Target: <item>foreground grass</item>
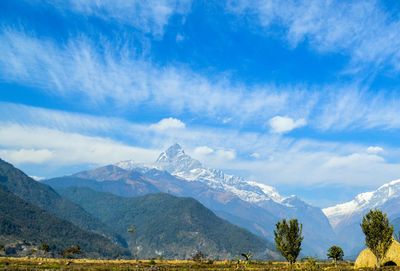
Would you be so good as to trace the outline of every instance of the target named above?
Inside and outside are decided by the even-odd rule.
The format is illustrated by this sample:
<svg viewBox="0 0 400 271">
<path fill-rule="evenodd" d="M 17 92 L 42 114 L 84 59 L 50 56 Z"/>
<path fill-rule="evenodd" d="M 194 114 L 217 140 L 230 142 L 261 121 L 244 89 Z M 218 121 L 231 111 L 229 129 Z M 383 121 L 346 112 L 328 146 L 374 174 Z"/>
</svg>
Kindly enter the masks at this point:
<svg viewBox="0 0 400 271">
<path fill-rule="evenodd" d="M 143 271 L 174 270 L 178 271 L 191 270 L 211 270 L 215 271 L 232 270 L 264 271 L 268 270 L 275 271 L 281 270 L 284 271 L 288 270 L 287 264 L 282 262 L 262 262 L 254 261 L 247 264 L 243 262 L 238 264 L 237 261 L 213 261 L 198 263 L 198 262 L 183 260 L 159 260 L 155 261 L 145 260 L 105 260 L 83 259 L 60 259 L 38 258 L 17 258 L 5 257 L 0 259 L 0 270 L 132 270 Z M 318 270 L 333 271 L 339 271 L 354 270 L 352 263 L 341 263 L 336 269 L 331 263 L 325 262 L 319 262 L 313 264 L 309 262 L 295 264 L 295 270 L 320 271 Z"/>
</svg>

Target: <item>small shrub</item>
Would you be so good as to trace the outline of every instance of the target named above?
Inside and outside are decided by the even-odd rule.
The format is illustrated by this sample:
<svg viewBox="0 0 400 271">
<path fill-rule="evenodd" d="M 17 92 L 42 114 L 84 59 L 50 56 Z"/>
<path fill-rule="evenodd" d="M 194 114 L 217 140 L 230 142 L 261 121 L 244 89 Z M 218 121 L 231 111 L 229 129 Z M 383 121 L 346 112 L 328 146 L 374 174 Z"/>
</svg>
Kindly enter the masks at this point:
<svg viewBox="0 0 400 271">
<path fill-rule="evenodd" d="M 321 270 L 321 269 L 317 263 L 317 262 L 314 258 L 310 257 L 306 258 L 305 257 L 304 264 L 304 270 L 309 271 L 317 271 Z"/>
<path fill-rule="evenodd" d="M 61 253 L 64 258 L 68 258 L 72 257 L 77 254 L 80 254 L 81 252 L 81 248 L 77 245 L 75 246 L 73 246 L 66 249 L 61 252 L 63 253 Z"/>
<path fill-rule="evenodd" d="M 50 248 L 48 244 L 46 243 L 41 243 L 38 248 L 38 249 L 43 251 L 45 252 L 49 252 L 50 250 Z"/>
<path fill-rule="evenodd" d="M 198 251 L 193 255 L 192 260 L 196 262 L 202 262 L 206 257 L 207 256 L 200 251 Z"/>
</svg>

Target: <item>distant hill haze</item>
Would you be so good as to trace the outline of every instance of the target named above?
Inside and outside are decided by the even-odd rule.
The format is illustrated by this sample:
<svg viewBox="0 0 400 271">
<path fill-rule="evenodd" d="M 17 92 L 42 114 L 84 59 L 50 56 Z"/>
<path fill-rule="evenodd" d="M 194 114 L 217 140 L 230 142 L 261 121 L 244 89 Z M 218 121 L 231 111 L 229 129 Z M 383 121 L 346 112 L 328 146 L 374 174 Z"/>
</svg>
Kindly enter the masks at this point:
<svg viewBox="0 0 400 271">
<path fill-rule="evenodd" d="M 326 251 L 335 241 L 335 234 L 327 218 L 320 208 L 314 207 L 295 197 L 282 197 L 275 188 L 270 186 L 225 173 L 221 170 L 204 167 L 201 163 L 187 155 L 179 144 L 174 144 L 164 152 L 159 157 L 153 164 L 140 164 L 134 161 L 125 161 L 68 176 L 46 180 L 45 183 L 57 189 L 77 186 L 82 187 L 87 187 L 100 192 L 108 192 L 119 196 L 132 197 L 158 192 L 168 193 L 172 195 L 195 198 L 218 215 L 234 224 L 245 228 L 258 235 L 273 241 L 273 232 L 276 222 L 283 218 L 297 218 L 304 225 L 303 229 L 304 237 L 303 254 L 320 257 L 325 257 Z"/>
</svg>

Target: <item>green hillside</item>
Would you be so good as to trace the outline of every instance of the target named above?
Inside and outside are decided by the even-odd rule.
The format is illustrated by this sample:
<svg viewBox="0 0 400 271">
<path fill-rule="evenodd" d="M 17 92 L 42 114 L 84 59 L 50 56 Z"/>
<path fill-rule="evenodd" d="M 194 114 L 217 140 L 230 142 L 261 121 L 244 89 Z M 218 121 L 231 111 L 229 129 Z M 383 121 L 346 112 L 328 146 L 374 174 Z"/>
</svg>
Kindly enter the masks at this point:
<svg viewBox="0 0 400 271">
<path fill-rule="evenodd" d="M 104 257 L 113 258 L 127 253 L 127 251 L 120 248 L 108 239 L 97 234 L 85 231 L 67 221 L 60 219 L 37 207 L 21 199 L 0 186 L 0 245 L 5 245 L 11 242 L 23 241 L 27 241 L 37 245 L 44 243 L 48 244 L 51 252 L 60 255 L 63 250 L 72 246 L 78 245 L 83 253 L 79 256 L 88 257 Z"/>
<path fill-rule="evenodd" d="M 154 194 L 133 198 L 118 197 L 109 193 L 96 192 L 88 188 L 75 188 L 58 189 L 60 194 L 81 206 L 104 223 L 113 227 L 115 231 L 124 236 L 129 242 L 134 254 L 141 258 L 148 258 L 161 256 L 168 258 L 190 258 L 196 251 L 200 251 L 212 257 L 233 258 L 244 252 L 251 251 L 256 257 L 269 258 L 274 254 L 271 250 L 272 246 L 263 239 L 218 217 L 212 212 L 197 201 L 191 198 L 181 198 L 165 194 Z M 135 232 L 128 232 L 130 228 Z"/>
<path fill-rule="evenodd" d="M 105 235 L 115 242 L 119 243 L 120 245 L 125 246 L 124 240 L 97 219 L 92 216 L 82 208 L 76 204 L 68 200 L 63 198 L 49 186 L 40 183 L 34 180 L 12 165 L 0 159 L 0 186 L 2 186 L 25 201 L 39 207 L 60 218 L 69 221 L 83 229 Z"/>
</svg>

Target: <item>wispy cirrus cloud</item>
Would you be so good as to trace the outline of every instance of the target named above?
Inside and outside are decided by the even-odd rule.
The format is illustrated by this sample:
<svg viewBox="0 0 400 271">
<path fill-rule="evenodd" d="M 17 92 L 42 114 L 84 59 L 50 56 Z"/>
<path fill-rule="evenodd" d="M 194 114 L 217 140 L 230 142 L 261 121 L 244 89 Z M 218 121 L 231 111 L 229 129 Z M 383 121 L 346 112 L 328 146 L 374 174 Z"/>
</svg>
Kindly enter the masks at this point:
<svg viewBox="0 0 400 271">
<path fill-rule="evenodd" d="M 76 94 L 82 95 L 93 103 L 97 103 L 112 102 L 120 107 L 133 107 L 144 103 L 148 106 L 159 106 L 179 113 L 185 111 L 197 114 L 204 114 L 225 120 L 227 116 L 235 118 L 238 123 L 251 119 L 261 121 L 272 114 L 290 108 L 289 104 L 302 101 L 303 107 L 292 114 L 307 114 L 308 106 L 313 103 L 312 95 L 308 94 L 304 97 L 305 91 L 295 87 L 290 89 L 290 94 L 272 86 L 248 87 L 239 83 L 235 83 L 222 79 L 211 79 L 192 72 L 186 69 L 169 66 L 160 68 L 150 62 L 141 60 L 130 54 L 125 48 L 111 49 L 112 46 L 105 46 L 100 52 L 86 40 L 81 38 L 60 46 L 49 40 L 41 40 L 23 33 L 9 30 L 4 30 L 0 35 L 0 76 L 4 80 L 38 87 L 54 95 L 66 96 Z"/>
<path fill-rule="evenodd" d="M 400 71 L 399 59 L 400 55 L 400 20 L 387 12 L 380 1 L 371 0 L 363 1 L 287 1 L 283 4 L 277 0 L 267 0 L 245 1 L 229 1 L 228 10 L 236 14 L 253 16 L 261 27 L 268 29 L 277 25 L 284 27 L 286 31 L 284 37 L 291 46 L 295 47 L 304 41 L 312 48 L 323 53 L 333 52 L 349 56 L 351 60 L 349 71 L 365 71 L 371 68 L 378 69 L 384 67 L 389 67 L 394 70 Z"/>
<path fill-rule="evenodd" d="M 158 37 L 163 36 L 165 28 L 168 24 L 171 17 L 175 15 L 184 15 L 190 11 L 191 5 L 191 0 L 156 0 L 136 1 L 114 0 L 91 1 L 79 0 L 63 0 L 59 1 L 45 1 L 46 3 L 55 7 L 61 11 L 67 10 L 72 11 L 81 15 L 97 17 L 108 22 L 113 21 L 122 24 L 131 26 L 145 33 L 151 33 L 153 36 Z"/>
<path fill-rule="evenodd" d="M 82 106 L 105 106 L 128 110 L 142 105 L 150 108 L 159 107 L 178 117 L 183 113 L 187 113 L 223 123 L 229 118 L 228 125 L 239 126 L 246 124 L 262 125 L 275 115 L 290 116 L 295 120 L 306 119 L 309 127 L 320 130 L 373 129 L 399 129 L 400 97 L 396 92 L 390 94 L 382 91 L 370 92 L 355 84 L 348 86 L 277 86 L 270 84 L 248 86 L 230 79 L 212 78 L 194 72 L 188 69 L 171 66 L 159 67 L 148 61 L 137 57 L 124 48 L 115 48 L 106 44 L 100 49 L 94 46 L 85 38 L 72 39 L 64 44 L 60 44 L 8 29 L 3 29 L 0 33 L 0 79 L 6 81 L 36 87 L 41 91 L 64 98 L 82 96 Z"/>
</svg>

